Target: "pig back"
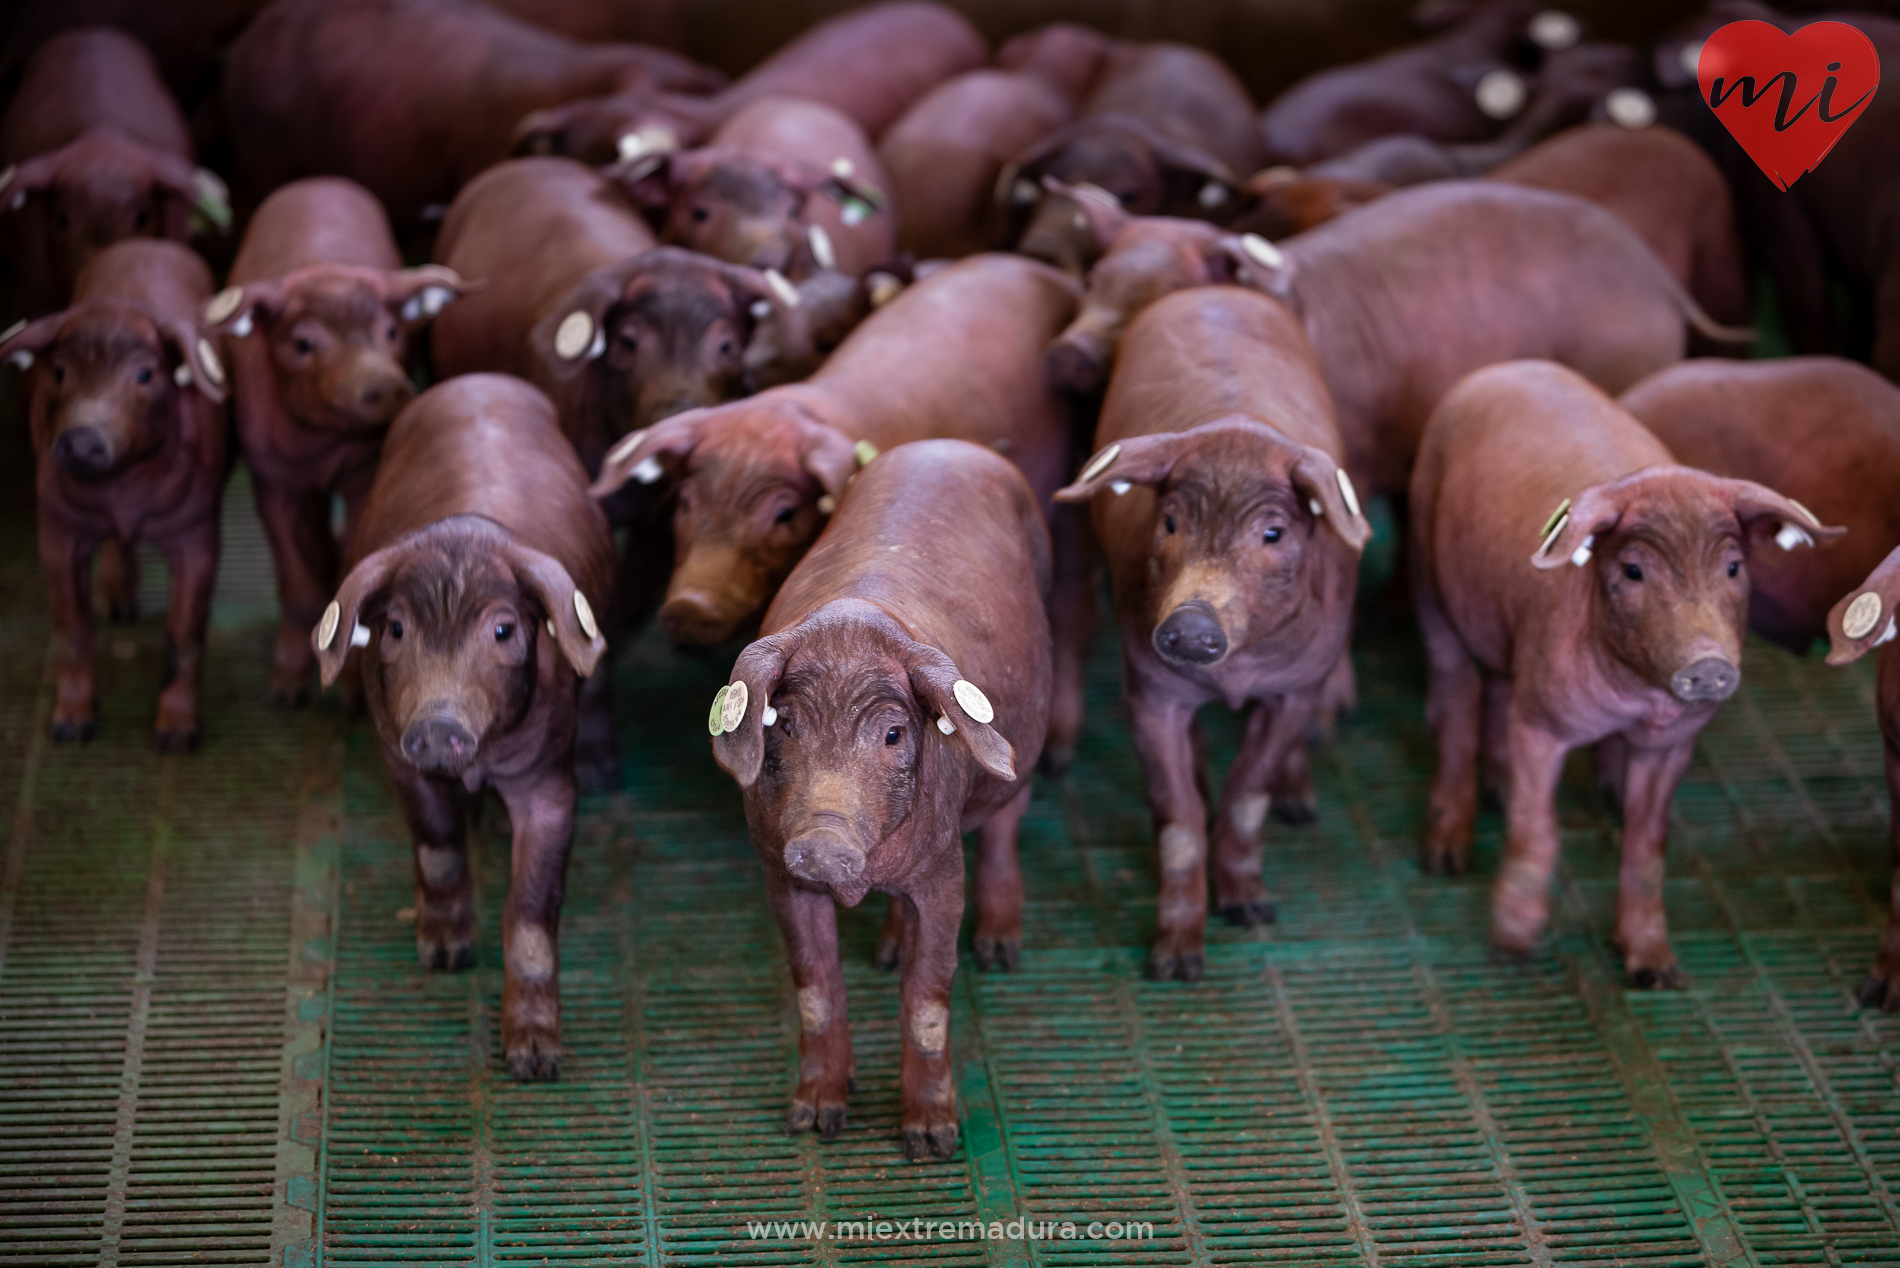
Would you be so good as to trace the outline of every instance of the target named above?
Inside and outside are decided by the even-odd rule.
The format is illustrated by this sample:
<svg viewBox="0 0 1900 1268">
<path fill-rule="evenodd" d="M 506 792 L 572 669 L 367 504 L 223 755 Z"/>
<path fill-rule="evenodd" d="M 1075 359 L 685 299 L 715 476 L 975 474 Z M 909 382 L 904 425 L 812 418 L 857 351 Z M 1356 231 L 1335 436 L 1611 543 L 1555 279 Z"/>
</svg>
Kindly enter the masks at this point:
<svg viewBox="0 0 1900 1268">
<path fill-rule="evenodd" d="M 1046 499 L 1066 476 L 1068 425 L 1065 405 L 1047 381 L 1042 349 L 1072 319 L 1079 296 L 1079 285 L 1053 268 L 1020 256 L 981 253 L 942 270 L 904 291 L 865 321 L 843 342 L 809 384 L 811 394 L 823 398 L 827 421 L 883 450 L 918 439 L 951 438 L 1002 446 L 1024 472 L 1039 496 Z"/>
<path fill-rule="evenodd" d="M 1220 60 L 1207 52 L 1178 43 L 1120 44 L 1110 49 L 1095 87 L 1079 112 L 1084 116 L 1118 113 L 1141 117 L 1178 144 L 1209 153 L 1226 165 L 1235 179 L 1244 179 L 1259 167 L 1262 151 L 1254 107 L 1244 87 Z"/>
<path fill-rule="evenodd" d="M 505 527 L 523 544 L 557 559 L 599 610 L 603 610 L 611 584 L 612 544 L 605 516 L 587 492 L 588 477 L 560 429 L 551 402 L 534 386 L 507 375 L 474 373 L 439 384 L 414 400 L 390 426 L 378 470 L 352 543 L 351 563 L 435 522 L 456 515 L 480 515 Z"/>
<path fill-rule="evenodd" d="M 527 340 L 534 324 L 593 269 L 652 248 L 657 240 L 617 188 L 592 169 L 566 158 L 535 157 L 505 161 L 487 170 L 459 194 L 445 218 L 435 253 L 436 260 L 483 287 L 444 310 L 434 323 L 430 340 L 439 377 L 487 370 L 532 375 L 535 363 Z"/>
<path fill-rule="evenodd" d="M 159 151 L 189 160 L 194 154 L 185 117 L 162 82 L 152 55 L 136 38 L 115 29 L 96 27 L 64 32 L 50 39 L 30 60 L 0 128 L 0 161 L 14 161 L 63 147 L 91 129 L 106 128 Z"/>
<path fill-rule="evenodd" d="M 1096 447 L 1133 436 L 1181 431 L 1237 413 L 1265 422 L 1296 441 L 1321 449 L 1340 462 L 1345 452 L 1334 416 L 1331 398 L 1305 330 L 1281 304 L 1255 291 L 1237 286 L 1204 286 L 1173 292 L 1142 311 L 1123 338 L 1101 414 Z"/>
<path fill-rule="evenodd" d="M 333 264 L 390 270 L 400 269 L 402 261 L 387 218 L 380 203 L 367 189 L 343 177 L 314 177 L 282 186 L 264 200 L 252 217 L 230 275 L 233 284 L 281 276 L 312 265 Z"/>
<path fill-rule="evenodd" d="M 201 257 L 187 247 L 167 239 L 136 238 L 119 241 L 104 249 L 82 270 L 75 284 L 73 306 L 92 300 L 115 299 L 135 301 L 162 318 L 177 319 L 196 326 L 200 309 L 211 292 L 211 272 Z"/>
</svg>

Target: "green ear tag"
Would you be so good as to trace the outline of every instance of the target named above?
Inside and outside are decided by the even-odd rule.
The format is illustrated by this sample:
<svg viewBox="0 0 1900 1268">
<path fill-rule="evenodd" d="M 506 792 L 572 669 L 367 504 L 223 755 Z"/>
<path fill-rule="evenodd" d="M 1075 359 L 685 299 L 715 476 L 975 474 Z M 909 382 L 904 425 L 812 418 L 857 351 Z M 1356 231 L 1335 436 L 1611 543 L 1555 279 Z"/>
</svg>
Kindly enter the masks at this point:
<svg viewBox="0 0 1900 1268">
<path fill-rule="evenodd" d="M 724 733 L 724 707 L 730 686 L 722 686 L 716 694 L 712 704 L 709 719 L 709 732 L 712 736 L 716 737 Z"/>
<path fill-rule="evenodd" d="M 1551 531 L 1570 509 L 1572 505 L 1572 499 L 1565 498 L 1556 508 L 1545 522 L 1538 535 L 1540 540 L 1549 536 Z"/>
</svg>

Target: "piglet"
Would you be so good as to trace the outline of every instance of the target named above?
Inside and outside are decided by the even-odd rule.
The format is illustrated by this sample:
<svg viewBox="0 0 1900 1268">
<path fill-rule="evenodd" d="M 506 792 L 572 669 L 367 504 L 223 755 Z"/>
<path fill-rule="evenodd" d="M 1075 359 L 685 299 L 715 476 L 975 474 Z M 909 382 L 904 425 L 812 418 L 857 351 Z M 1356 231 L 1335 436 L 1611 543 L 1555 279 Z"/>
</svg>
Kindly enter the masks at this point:
<svg viewBox="0 0 1900 1268">
<path fill-rule="evenodd" d="M 1663 897 L 1664 848 L 1670 801 L 1692 754 L 1696 735 L 1738 686 L 1751 562 L 1767 539 L 1802 545 L 1840 536 L 1797 503 L 1756 482 L 1720 477 L 1678 465 L 1660 441 L 1578 373 L 1551 362 L 1517 360 L 1473 372 L 1449 392 L 1428 421 L 1411 485 L 1411 535 L 1416 597 L 1429 662 L 1428 718 L 1437 735 L 1439 755 L 1422 858 L 1425 871 L 1462 871 L 1468 863 L 1477 792 L 1476 766 L 1487 676 L 1508 681 L 1504 744 L 1508 759 L 1505 851 L 1492 896 L 1492 942 L 1506 953 L 1527 953 L 1547 922 L 1548 892 L 1561 842 L 1553 798 L 1567 753 L 1615 736 L 1628 755 L 1623 795 L 1623 850 L 1615 932 L 1632 987 L 1678 986 L 1682 977 L 1667 937 Z"/>
<path fill-rule="evenodd" d="M 1160 863 L 1159 930 L 1149 964 L 1152 977 L 1193 981 L 1202 975 L 1209 850 L 1202 749 L 1194 717 L 1204 703 L 1249 710 L 1244 740 L 1226 781 L 1211 835 L 1216 906 L 1233 923 L 1256 924 L 1273 918 L 1261 877 L 1260 834 L 1269 806 L 1268 787 L 1291 766 L 1303 777 L 1305 734 L 1327 704 L 1328 685 L 1351 671 L 1345 658 L 1359 554 L 1370 532 L 1341 463 L 1344 450 L 1315 355 L 1296 319 L 1266 296 L 1238 287 L 1200 287 L 1174 293 L 1148 308 L 1130 329 L 1099 419 L 1098 452 L 1057 500 L 1093 503 L 1095 529 L 1113 578 L 1131 726 L 1153 810 Z"/>
<path fill-rule="evenodd" d="M 331 529 L 331 498 L 344 500 L 344 544 L 361 512 L 380 453 L 384 430 L 413 396 L 407 369 L 411 336 L 468 286 L 453 272 L 433 265 L 405 271 L 383 209 L 367 190 L 341 177 L 295 181 L 271 194 L 252 217 L 230 276 L 231 286 L 212 299 L 203 313 L 229 358 L 239 447 L 248 467 L 277 575 L 280 621 L 268 699 L 290 707 L 305 701 L 316 665 L 307 638 L 337 580 L 338 550 Z"/>
<path fill-rule="evenodd" d="M 354 563 L 311 635 L 326 687 L 338 679 L 352 648 L 359 647 L 363 690 L 384 760 L 414 840 L 417 949 L 428 969 L 463 969 L 473 964 L 474 894 L 466 853 L 466 820 L 474 795 L 489 784 L 501 795 L 513 827 L 512 879 L 503 914 L 504 989 L 500 1032 L 509 1070 L 517 1080 L 557 1079 L 561 1063 L 557 930 L 576 799 L 573 768 L 578 689 L 606 649 L 594 613 L 605 609 L 614 560 L 606 517 L 587 495 L 587 476 L 558 427 L 551 402 L 531 385 L 508 376 L 473 373 L 423 392 L 393 423 L 351 547 Z"/>
<path fill-rule="evenodd" d="M 1019 945 L 1022 893 L 1015 837 L 1031 791 L 1018 774 L 1041 750 L 1048 715 L 1051 651 L 1043 600 L 1050 582 L 1050 545 L 1038 499 L 1009 461 L 967 442 L 946 439 L 901 446 L 870 464 L 854 483 L 822 538 L 787 579 L 763 622 L 761 638 L 742 653 L 709 718 L 717 761 L 738 781 L 798 993 L 800 1074 L 786 1128 L 833 1139 L 843 1127 L 853 1064 L 833 902 L 854 906 L 873 888 L 892 894 L 904 911 L 901 998 L 903 1137 L 911 1161 L 951 1157 L 958 1137 L 955 1082 L 949 1055 L 949 1003 L 964 896 L 962 833 L 979 829 L 977 952 Z"/>
<path fill-rule="evenodd" d="M 107 246 L 79 276 L 72 308 L 17 326 L 0 339 L 0 358 L 28 372 L 29 420 L 36 457 L 40 556 L 47 575 L 57 647 L 58 693 L 51 724 L 54 740 L 89 740 L 96 726 L 90 576 L 92 554 L 109 541 L 128 559 L 137 540 L 151 540 L 169 561 L 171 589 L 166 684 L 160 696 L 155 738 L 161 750 L 192 749 L 199 739 L 198 697 L 205 634 L 219 549 L 219 497 L 229 469 L 224 367 L 197 319 L 212 285 L 209 270 L 199 257 L 175 242 L 138 238 Z"/>
</svg>

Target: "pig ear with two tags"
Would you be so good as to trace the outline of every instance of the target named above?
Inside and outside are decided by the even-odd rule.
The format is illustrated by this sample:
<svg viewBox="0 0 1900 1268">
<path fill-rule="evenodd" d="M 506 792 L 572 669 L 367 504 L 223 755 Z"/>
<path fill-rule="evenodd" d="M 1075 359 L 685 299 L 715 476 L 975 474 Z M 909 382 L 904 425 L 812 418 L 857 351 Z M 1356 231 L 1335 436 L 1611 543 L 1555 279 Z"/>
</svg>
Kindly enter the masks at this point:
<svg viewBox="0 0 1900 1268">
<path fill-rule="evenodd" d="M 708 721 L 716 760 L 744 789 L 756 782 L 763 762 L 764 729 L 777 720 L 770 703 L 788 661 L 801 640 L 797 630 L 791 630 L 760 639 L 746 648 L 735 663 L 729 684 L 716 694 Z"/>
<path fill-rule="evenodd" d="M 940 733 L 967 748 L 984 769 L 1004 780 L 1015 781 L 1014 747 L 991 727 L 996 709 L 978 686 L 964 679 L 954 662 L 941 651 L 923 644 L 911 642 L 899 653 L 908 670 L 913 690 Z"/>
<path fill-rule="evenodd" d="M 1829 543 L 1845 534 L 1846 528 L 1824 526 L 1813 512 L 1798 502 L 1762 485 L 1750 481 L 1726 479 L 1722 481 L 1744 532 L 1744 539 L 1751 549 L 1761 540 L 1772 539 L 1783 551 Z"/>
<path fill-rule="evenodd" d="M 400 320 L 412 328 L 429 322 L 458 297 L 482 289 L 485 283 L 463 279 L 455 270 L 436 264 L 427 265 L 390 272 L 385 279 L 385 299 Z"/>
<path fill-rule="evenodd" d="M 228 287 L 215 295 L 202 307 L 201 318 L 211 336 L 219 338 L 247 338 L 261 324 L 269 325 L 282 313 L 288 298 L 288 289 L 281 279 L 266 279 Z"/>
<path fill-rule="evenodd" d="M 562 564 L 551 556 L 511 541 L 502 550 L 503 558 L 523 589 L 540 604 L 548 621 L 552 624 L 557 646 L 577 676 L 584 679 L 590 676 L 607 648 L 593 606 Z"/>
<path fill-rule="evenodd" d="M 1588 488 L 1573 500 L 1564 498 L 1546 520 L 1540 532 L 1537 548 L 1531 557 L 1532 566 L 1546 571 L 1570 564 L 1580 567 L 1589 561 L 1597 537 L 1614 529 L 1623 515 L 1625 495 L 1620 481 Z"/>
<path fill-rule="evenodd" d="M 1289 480 L 1317 517 L 1352 550 L 1360 552 L 1372 534 L 1349 474 L 1330 455 L 1319 449 L 1304 445 L 1297 447 L 1302 451 L 1291 470 Z"/>
<path fill-rule="evenodd" d="M 811 188 L 839 205 L 844 224 L 855 226 L 884 211 L 889 204 L 885 193 L 859 176 L 850 160 L 840 157 L 832 162 L 828 170 Z"/>
<path fill-rule="evenodd" d="M 193 166 L 182 159 L 167 156 L 157 162 L 154 173 L 154 182 L 185 203 L 191 209 L 194 233 L 209 229 L 221 234 L 228 232 L 233 221 L 228 190 L 221 178 L 206 168 Z"/>
<path fill-rule="evenodd" d="M 606 351 L 609 311 L 621 299 L 633 261 L 603 267 L 588 274 L 552 311 L 535 325 L 530 332 L 530 343 L 547 372 L 557 383 L 574 379 Z"/>
<path fill-rule="evenodd" d="M 324 687 L 330 687 L 339 675 L 352 648 L 368 644 L 370 631 L 359 622 L 362 611 L 378 597 L 386 585 L 405 546 L 399 543 L 372 553 L 359 562 L 344 579 L 333 600 L 325 609 L 311 635 L 312 646 L 318 658 L 321 682 Z"/>
<path fill-rule="evenodd" d="M 688 457 L 699 442 L 705 410 L 689 410 L 622 437 L 606 454 L 598 477 L 589 491 L 597 499 L 605 499 L 616 493 L 630 481 L 647 485 L 659 482 L 669 466 L 677 468 Z"/>
<path fill-rule="evenodd" d="M 1091 457 L 1074 482 L 1054 493 L 1055 501 L 1069 503 L 1086 503 L 1105 489 L 1121 495 L 1135 485 L 1157 485 L 1166 480 L 1180 454 L 1185 435 L 1178 433 L 1160 433 L 1112 443 Z"/>
<path fill-rule="evenodd" d="M 57 178 L 56 151 L 9 165 L 0 172 L 0 212 L 17 211 L 24 207 L 29 197 L 44 192 Z"/>
<path fill-rule="evenodd" d="M 1098 255 L 1107 251 L 1111 243 L 1132 218 L 1111 193 L 1092 184 L 1069 184 L 1046 174 L 1040 182 L 1047 194 L 1066 198 L 1075 204 L 1079 213 L 1084 219 Z"/>
<path fill-rule="evenodd" d="M 23 319 L 0 333 L 0 362 L 23 372 L 30 369 L 39 355 L 56 341 L 65 313 L 58 312 L 29 321 Z"/>
<path fill-rule="evenodd" d="M 802 420 L 800 454 L 802 464 L 835 503 L 859 469 L 876 457 L 877 449 L 867 441 L 853 442 L 840 431 L 815 420 Z"/>
<path fill-rule="evenodd" d="M 180 362 L 174 370 L 174 380 L 180 388 L 193 387 L 214 403 L 221 403 L 226 399 L 227 375 L 221 358 L 209 338 L 194 324 L 182 321 L 163 321 L 158 323 L 162 336 L 171 345 Z"/>
<path fill-rule="evenodd" d="M 1227 281 L 1253 288 L 1283 301 L 1294 302 L 1296 273 L 1294 262 L 1283 250 L 1258 233 L 1223 234 L 1209 246 L 1204 260 L 1212 280 Z"/>
<path fill-rule="evenodd" d="M 1831 644 L 1826 660 L 1828 664 L 1838 666 L 1850 663 L 1869 651 L 1890 641 L 1900 632 L 1900 623 L 1896 619 L 1896 604 L 1900 604 L 1900 548 L 1888 555 L 1860 585 L 1839 600 L 1828 613 L 1827 628 Z"/>
</svg>

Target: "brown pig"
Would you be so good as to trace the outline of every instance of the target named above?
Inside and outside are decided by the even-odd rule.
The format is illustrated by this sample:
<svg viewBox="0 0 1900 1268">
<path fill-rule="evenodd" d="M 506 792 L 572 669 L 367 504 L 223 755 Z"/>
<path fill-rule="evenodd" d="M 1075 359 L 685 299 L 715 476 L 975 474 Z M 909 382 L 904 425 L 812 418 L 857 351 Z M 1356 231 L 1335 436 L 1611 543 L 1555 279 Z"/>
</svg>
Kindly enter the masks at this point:
<svg viewBox="0 0 1900 1268">
<path fill-rule="evenodd" d="M 1273 910 L 1261 880 L 1260 832 L 1268 810 L 1268 788 L 1290 765 L 1304 773 L 1304 740 L 1345 660 L 1359 552 L 1370 532 L 1341 463 L 1344 450 L 1312 347 L 1295 319 L 1273 300 L 1242 287 L 1201 287 L 1176 292 L 1151 306 L 1131 327 L 1101 411 L 1097 453 L 1059 500 L 1092 503 L 1094 525 L 1113 579 L 1131 729 L 1145 775 L 1159 845 L 1159 928 L 1149 964 L 1154 978 L 1196 981 L 1202 972 L 1210 849 L 1196 709 L 1213 702 L 1248 711 L 1245 735 L 1215 815 L 1211 856 L 1217 910 L 1235 924 L 1271 921 Z"/>
<path fill-rule="evenodd" d="M 68 31 L 51 38 L 32 58 L 0 125 L 0 220 L 22 278 L 28 312 L 36 316 L 66 306 L 79 272 L 103 248 L 130 236 L 188 240 L 194 210 L 224 228 L 230 220 L 223 184 L 211 172 L 194 167 L 193 150 L 185 119 L 161 80 L 151 54 L 135 39 L 121 31 L 100 27 Z"/>
<path fill-rule="evenodd" d="M 586 474 L 558 429 L 552 404 L 534 387 L 510 376 L 473 373 L 422 393 L 394 422 L 352 546 L 353 565 L 311 635 L 326 687 L 334 682 L 357 645 L 365 695 L 387 769 L 414 841 L 418 958 L 429 969 L 463 969 L 473 964 L 474 892 L 466 852 L 466 819 L 475 794 L 488 784 L 500 794 L 513 827 L 511 881 L 502 919 L 504 980 L 500 1035 L 510 1074 L 520 1080 L 557 1079 L 561 1062 L 558 926 L 576 799 L 573 769 L 578 687 L 606 650 L 593 613 L 606 608 L 613 547 L 605 516 L 586 494 Z"/>
<path fill-rule="evenodd" d="M 1120 42 L 1089 26 L 1057 21 L 1022 33 L 1007 40 L 997 51 L 993 64 L 1002 70 L 1027 74 L 1040 79 L 1073 105 L 1077 105 L 1090 95 L 1111 53 L 1120 46 Z"/>
<path fill-rule="evenodd" d="M 1889 914 L 1872 969 L 1857 991 L 1858 1002 L 1865 1007 L 1878 1007 L 1890 1012 L 1900 1010 L 1900 643 L 1895 643 L 1895 610 L 1900 601 L 1900 548 L 1890 552 L 1866 578 L 1839 599 L 1828 615 L 1827 626 L 1832 645 L 1827 661 L 1832 665 L 1848 664 L 1878 646 L 1876 701 L 1890 801 L 1889 843 L 1892 871 Z"/>
<path fill-rule="evenodd" d="M 1476 371 L 1447 394 L 1428 423 L 1410 489 L 1413 584 L 1431 672 L 1426 714 L 1438 737 L 1438 760 L 1423 851 L 1425 871 L 1462 871 L 1468 863 L 1477 794 L 1476 768 L 1487 677 L 1508 690 L 1503 745 L 1509 761 L 1504 855 L 1492 895 L 1492 942 L 1509 953 L 1528 952 L 1544 927 L 1560 839 L 1553 796 L 1569 750 L 1613 738 L 1628 755 L 1622 802 L 1624 839 L 1615 931 L 1632 987 L 1677 986 L 1682 977 L 1667 938 L 1663 900 L 1664 847 L 1670 803 L 1701 729 L 1738 685 L 1752 562 L 1770 538 L 1805 545 L 1842 534 L 1769 487 L 1679 466 L 1657 438 L 1575 371 L 1547 361 L 1516 361 Z"/>
<path fill-rule="evenodd" d="M 997 196 L 1008 201 L 1010 221 L 1006 237 L 1022 251 L 1081 277 L 1100 249 L 1066 198 L 1045 196 L 1044 177 L 1102 191 L 1131 214 L 1181 216 L 1224 222 L 1240 209 L 1236 194 L 1242 180 L 1259 166 L 1260 146 L 1246 89 L 1218 59 L 1201 50 L 1172 43 L 1118 45 L 1111 51 L 1077 119 L 1016 158 L 998 179 Z"/>
<path fill-rule="evenodd" d="M 338 550 L 331 529 L 331 497 L 342 497 L 346 545 L 374 475 L 385 429 L 414 395 L 407 372 L 410 336 L 466 288 L 457 276 L 434 265 L 405 271 L 382 207 L 367 190 L 340 177 L 293 181 L 266 198 L 251 220 L 230 275 L 231 287 L 214 298 L 205 311 L 229 363 L 239 448 L 248 467 L 277 575 L 280 621 L 268 699 L 292 707 L 305 701 L 316 665 L 307 636 L 337 582 Z"/>
<path fill-rule="evenodd" d="M 1832 357 L 1791 357 L 1752 362 L 1694 358 L 1649 376 L 1618 398 L 1620 405 L 1655 434 L 1679 462 L 1719 475 L 1769 484 L 1812 510 L 1823 522 L 1845 526 L 1848 536 L 1817 556 L 1805 551 L 1764 551 L 1750 560 L 1750 628 L 1797 655 L 1828 634 L 1828 609 L 1870 575 L 1900 539 L 1900 509 L 1890 492 L 1900 486 L 1900 388 L 1864 365 Z"/>
<path fill-rule="evenodd" d="M 833 901 L 854 907 L 874 887 L 891 895 L 904 914 L 900 995 L 902 1134 L 911 1161 L 951 1158 L 959 1136 L 955 1081 L 949 1049 L 949 1006 L 964 899 L 963 832 L 978 830 L 976 950 L 980 965 L 1014 964 L 1021 941 L 1022 886 L 1015 839 L 1031 793 L 1025 772 L 1042 746 L 1050 691 L 1050 635 L 1043 608 L 1050 581 L 1050 547 L 1039 500 L 1009 461 L 967 442 L 943 439 L 901 446 L 869 465 L 842 499 L 828 531 L 785 581 L 754 643 L 740 655 L 710 717 L 716 759 L 743 787 L 746 815 L 798 990 L 800 1072 L 786 1129 L 833 1139 L 843 1127 L 853 1064 Z"/>
<path fill-rule="evenodd" d="M 946 78 L 984 64 L 987 52 L 983 39 L 966 18 L 945 5 L 921 0 L 886 0 L 839 14 L 810 28 L 723 91 L 699 98 L 675 92 L 636 89 L 532 112 L 515 129 L 520 152 L 562 154 L 600 164 L 628 155 L 629 149 L 669 149 L 701 145 L 738 111 L 766 97 L 796 98 L 829 106 L 849 116 L 872 139 L 879 137 L 914 101 Z"/>
<path fill-rule="evenodd" d="M 198 321 L 212 281 L 204 261 L 176 242 L 139 238 L 113 244 L 99 253 L 80 275 L 71 308 L 17 326 L 0 339 L 0 358 L 28 372 L 29 421 L 36 458 L 40 556 L 47 576 L 56 641 L 57 698 L 51 723 L 54 740 L 89 740 L 95 727 L 90 559 L 108 541 L 128 558 L 136 540 L 149 540 L 166 556 L 170 572 L 167 679 L 159 699 L 155 739 L 162 750 L 194 748 L 199 738 L 198 692 L 219 544 L 219 499 L 229 468 L 224 369 Z"/>
<path fill-rule="evenodd" d="M 895 253 L 895 218 L 886 208 L 890 180 L 864 131 L 849 116 L 821 103 L 772 96 L 754 102 L 725 122 L 705 149 L 637 155 L 617 169 L 635 200 L 660 211 L 663 241 L 737 264 L 777 271 L 795 280 L 830 267 L 857 278 Z"/>
<path fill-rule="evenodd" d="M 463 185 L 509 153 L 514 126 L 530 110 L 625 88 L 717 89 L 724 78 L 673 53 L 636 44 L 583 45 L 471 0 L 275 0 L 230 48 L 223 84 L 223 104 L 237 158 L 240 193 L 251 201 L 293 178 L 317 174 L 347 175 L 377 194 L 401 233 L 422 224 L 427 210 L 446 205 Z"/>
</svg>

